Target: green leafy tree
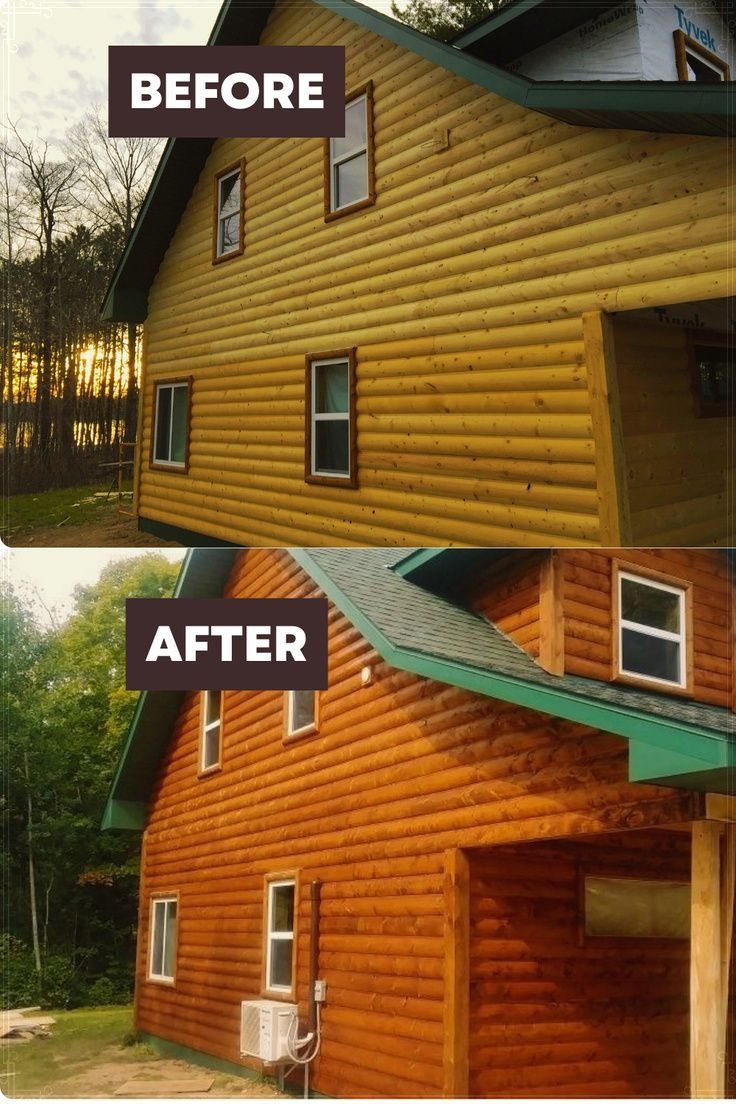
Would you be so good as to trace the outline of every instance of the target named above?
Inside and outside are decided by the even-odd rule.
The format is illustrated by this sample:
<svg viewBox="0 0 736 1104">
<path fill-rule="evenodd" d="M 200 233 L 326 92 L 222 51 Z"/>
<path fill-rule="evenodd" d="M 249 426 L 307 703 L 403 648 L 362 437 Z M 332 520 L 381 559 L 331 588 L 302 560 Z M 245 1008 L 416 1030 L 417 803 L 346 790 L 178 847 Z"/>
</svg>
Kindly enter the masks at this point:
<svg viewBox="0 0 736 1104">
<path fill-rule="evenodd" d="M 490 0 L 409 0 L 404 7 L 392 0 L 391 9 L 394 17 L 422 32 L 441 41 L 448 41 L 460 32 L 485 18 L 501 5 Z"/>
<path fill-rule="evenodd" d="M 5 695 L 7 719 L 5 805 L 8 905 L 4 933 L 16 955 L 30 946 L 38 996 L 49 1004 L 72 1004 L 116 995 L 123 1000 L 131 988 L 137 896 L 139 837 L 130 833 L 100 832 L 100 821 L 109 787 L 137 695 L 125 690 L 124 609 L 126 596 L 159 597 L 170 595 L 178 569 L 157 553 L 109 565 L 95 584 L 77 588 L 73 615 L 63 624 L 43 633 L 35 624 L 29 607 L 10 589 L 5 596 L 2 621 L 6 647 Z M 6 987 L 6 996 L 12 1005 L 14 993 Z"/>
</svg>

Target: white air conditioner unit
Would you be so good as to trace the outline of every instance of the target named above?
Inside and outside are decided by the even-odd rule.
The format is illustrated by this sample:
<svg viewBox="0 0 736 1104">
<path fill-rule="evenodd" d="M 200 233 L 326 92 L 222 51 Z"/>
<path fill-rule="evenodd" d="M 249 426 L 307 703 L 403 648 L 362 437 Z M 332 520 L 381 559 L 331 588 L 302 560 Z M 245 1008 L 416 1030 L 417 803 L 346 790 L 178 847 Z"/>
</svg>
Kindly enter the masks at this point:
<svg viewBox="0 0 736 1104">
<path fill-rule="evenodd" d="M 241 1002 L 241 1040 L 240 1049 L 241 1055 L 259 1058 L 266 1063 L 276 1063 L 288 1057 L 286 1045 L 287 1036 L 294 1019 L 297 1015 L 297 1005 L 277 1001 L 264 999 Z"/>
</svg>

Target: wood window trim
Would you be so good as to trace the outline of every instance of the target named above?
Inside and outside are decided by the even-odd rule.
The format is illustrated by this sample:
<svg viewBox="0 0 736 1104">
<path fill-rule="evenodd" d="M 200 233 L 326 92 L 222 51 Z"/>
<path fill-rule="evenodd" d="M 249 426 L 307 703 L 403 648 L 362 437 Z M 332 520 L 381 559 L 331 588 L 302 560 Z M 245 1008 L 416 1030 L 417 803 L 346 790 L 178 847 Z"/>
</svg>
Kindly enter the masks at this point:
<svg viewBox="0 0 736 1104">
<path fill-rule="evenodd" d="M 145 981 L 153 985 L 161 985 L 170 988 L 176 988 L 176 983 L 180 922 L 180 894 L 178 890 L 160 890 L 151 894 L 149 898 L 148 943 L 146 951 L 146 966 Z M 151 974 L 153 944 L 153 931 L 155 915 L 155 902 L 160 901 L 172 901 L 176 901 L 176 929 L 174 943 L 174 976 L 170 978 L 156 976 Z"/>
<path fill-rule="evenodd" d="M 241 157 L 216 173 L 214 179 L 213 223 L 212 236 L 212 265 L 218 265 L 243 255 L 245 248 L 245 203 L 246 181 L 246 164 L 245 157 Z M 236 171 L 240 171 L 240 223 L 239 244 L 237 249 L 220 255 L 218 251 L 219 229 L 219 197 L 220 181 L 225 177 Z"/>
<path fill-rule="evenodd" d="M 614 558 L 612 564 L 612 660 L 610 680 L 620 684 L 647 689 L 669 695 L 692 698 L 694 692 L 693 583 L 645 566 Z M 684 596 L 684 614 L 685 682 L 684 686 L 657 681 L 647 677 L 620 672 L 620 640 L 619 623 L 620 615 L 619 592 L 619 577 L 622 572 L 640 577 L 644 581 L 650 580 L 682 591 Z"/>
<path fill-rule="evenodd" d="M 298 918 L 300 895 L 300 871 L 295 869 L 285 870 L 264 874 L 261 951 L 261 997 L 291 1003 L 296 1001 L 298 953 Z M 294 914 L 291 971 L 292 986 L 290 990 L 274 989 L 268 987 L 268 975 L 269 906 L 270 888 L 271 883 L 286 881 L 294 882 Z"/>
<path fill-rule="evenodd" d="M 324 222 L 328 223 L 371 206 L 375 204 L 377 196 L 375 172 L 374 102 L 374 88 L 372 80 L 351 90 L 345 97 L 345 107 L 364 94 L 366 98 L 366 125 L 368 184 L 368 196 L 347 206 L 334 210 L 332 208 L 332 183 L 330 138 L 325 138 L 324 143 L 323 171 L 324 179 Z"/>
<path fill-rule="evenodd" d="M 358 489 L 357 446 L 357 391 L 356 387 L 357 347 L 340 350 L 308 354 L 305 359 L 305 482 L 310 484 L 351 489 Z M 349 405 L 349 455 L 350 471 L 349 475 L 328 476 L 312 473 L 312 366 L 316 362 L 338 359 L 348 360 L 349 381 L 348 385 Z"/>
<path fill-rule="evenodd" d="M 199 730 L 198 753 L 198 767 L 197 778 L 203 778 L 222 771 L 224 709 L 225 691 L 201 691 L 199 697 Z M 217 762 L 206 767 L 203 764 L 205 742 L 206 708 L 206 697 L 208 693 L 220 693 L 218 756 Z"/>
<path fill-rule="evenodd" d="M 605 867 L 583 862 L 577 864 L 577 945 L 582 948 L 591 944 L 602 949 L 630 946 L 633 941 L 645 940 L 647 944 L 656 947 L 688 942 L 687 937 L 669 936 L 601 935 L 589 934 L 586 930 L 586 903 L 585 884 L 587 878 L 591 878 L 652 883 L 660 882 L 691 887 L 691 882 L 685 877 L 665 877 L 645 876 L 637 874 L 612 872 Z"/>
<path fill-rule="evenodd" d="M 285 691 L 283 697 L 283 743 L 293 743 L 319 733 L 320 711 L 320 691 L 314 691 L 314 721 L 298 730 L 290 731 L 289 725 L 290 719 L 290 702 L 292 691 Z"/>
<path fill-rule="evenodd" d="M 730 81 L 730 67 L 728 63 L 693 38 L 685 34 L 680 28 L 673 32 L 677 72 L 679 81 L 690 81 L 688 73 L 686 54 L 687 50 L 698 55 L 709 64 L 722 72 L 724 81 Z"/>
<path fill-rule="evenodd" d="M 729 339 L 728 335 L 709 330 L 695 331 L 688 329 L 686 333 L 688 364 L 696 416 L 700 418 L 725 417 L 730 417 L 732 412 L 713 405 L 703 403 L 700 396 L 699 379 L 696 354 L 696 346 L 703 346 L 722 349 L 728 349 L 733 347 L 736 337 Z"/>
<path fill-rule="evenodd" d="M 158 471 L 179 475 L 187 475 L 189 470 L 192 408 L 193 376 L 159 378 L 153 381 L 153 412 L 149 450 L 149 470 Z M 157 420 L 158 394 L 159 388 L 166 386 L 175 386 L 178 385 L 187 385 L 187 393 L 185 459 L 183 465 L 166 463 L 155 458 L 155 451 Z"/>
</svg>

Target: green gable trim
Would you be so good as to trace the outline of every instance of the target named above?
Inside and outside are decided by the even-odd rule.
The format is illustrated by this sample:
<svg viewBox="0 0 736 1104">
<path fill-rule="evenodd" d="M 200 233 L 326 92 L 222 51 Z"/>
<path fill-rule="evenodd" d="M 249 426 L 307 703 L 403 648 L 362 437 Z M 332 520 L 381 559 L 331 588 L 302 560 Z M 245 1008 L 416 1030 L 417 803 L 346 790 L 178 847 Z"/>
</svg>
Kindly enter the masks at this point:
<svg viewBox="0 0 736 1104">
<path fill-rule="evenodd" d="M 665 716 L 656 716 L 612 703 L 593 700 L 565 689 L 539 685 L 525 679 L 510 676 L 395 646 L 380 631 L 364 612 L 353 603 L 305 549 L 291 549 L 291 554 L 389 665 L 444 683 L 634 740 L 666 753 L 674 752 L 694 757 L 707 767 L 722 767 L 725 738 L 713 730 L 671 721 Z"/>
<path fill-rule="evenodd" d="M 519 105 L 577 125 L 714 135 L 727 135 L 732 100 L 727 84 L 709 85 L 687 82 L 537 82 L 489 64 L 454 46 L 437 41 L 353 0 L 313 0 L 314 3 L 474 84 Z M 114 274 L 101 310 L 106 321 L 142 321 L 146 318 L 148 293 L 160 264 L 210 152 L 214 139 L 172 139 L 167 143 L 138 218 Z M 258 4 L 224 0 L 208 44 L 257 44 L 276 0 L 265 0 Z"/>
<path fill-rule="evenodd" d="M 109 798 L 103 814 L 102 829 L 118 828 L 132 830 L 141 830 L 145 828 L 147 813 L 147 803 L 140 801 L 128 801 Z"/>
<path fill-rule="evenodd" d="M 719 764 L 706 763 L 701 759 L 672 750 L 666 751 L 659 749 L 655 751 L 649 746 L 633 741 L 629 750 L 629 776 L 632 781 L 652 783 L 675 787 L 682 787 L 703 792 L 730 794 L 736 793 L 736 744 L 723 741 Z"/>
<path fill-rule="evenodd" d="M 410 553 L 403 559 L 393 565 L 392 570 L 398 575 L 403 578 L 411 578 L 423 568 L 437 560 L 447 549 L 441 548 L 421 548 Z"/>
</svg>

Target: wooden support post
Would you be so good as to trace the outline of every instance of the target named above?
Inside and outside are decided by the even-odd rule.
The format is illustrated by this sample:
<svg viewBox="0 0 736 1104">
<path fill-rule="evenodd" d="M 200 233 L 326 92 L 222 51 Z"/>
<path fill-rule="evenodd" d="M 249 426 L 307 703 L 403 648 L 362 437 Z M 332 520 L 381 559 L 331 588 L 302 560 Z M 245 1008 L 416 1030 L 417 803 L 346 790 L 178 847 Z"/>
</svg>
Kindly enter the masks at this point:
<svg viewBox="0 0 736 1104">
<path fill-rule="evenodd" d="M 445 869 L 444 892 L 445 901 L 444 978 L 444 1056 L 443 1096 L 465 1098 L 468 1094 L 469 1035 L 469 873 L 467 856 L 461 849 L 452 849 L 445 852 Z"/>
<path fill-rule="evenodd" d="M 722 962 L 722 934 L 721 845 L 722 827 L 718 822 L 700 821 L 692 824 L 691 889 L 690 1038 L 690 1095 L 694 1098 L 722 1098 L 725 1094 L 725 1057 L 723 1052 L 724 1024 Z"/>
<path fill-rule="evenodd" d="M 719 1045 L 724 1064 L 724 1074 L 728 1045 L 727 1035 L 728 1019 L 729 987 L 733 937 L 734 913 L 734 900 L 736 884 L 736 825 L 728 822 L 723 829 L 721 880 L 721 953 L 720 957 L 721 979 L 721 1031 Z M 727 1083 L 724 1079 L 724 1090 Z"/>
<path fill-rule="evenodd" d="M 540 571 L 540 585 L 539 618 L 540 625 L 539 664 L 550 673 L 560 675 L 564 673 L 565 656 L 564 649 L 563 588 L 563 564 L 559 554 L 551 550 L 546 553 Z"/>
<path fill-rule="evenodd" d="M 589 311 L 582 314 L 584 343 L 591 417 L 594 438 L 600 525 L 600 538 L 602 545 L 612 547 L 627 547 L 634 543 L 632 538 L 624 443 L 613 330 L 611 318 L 604 311 Z"/>
</svg>

